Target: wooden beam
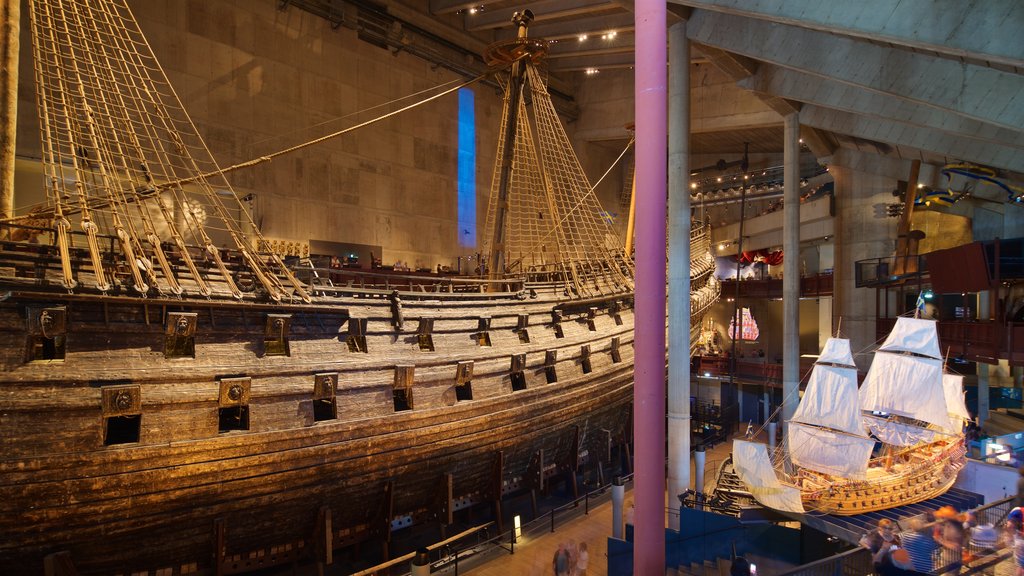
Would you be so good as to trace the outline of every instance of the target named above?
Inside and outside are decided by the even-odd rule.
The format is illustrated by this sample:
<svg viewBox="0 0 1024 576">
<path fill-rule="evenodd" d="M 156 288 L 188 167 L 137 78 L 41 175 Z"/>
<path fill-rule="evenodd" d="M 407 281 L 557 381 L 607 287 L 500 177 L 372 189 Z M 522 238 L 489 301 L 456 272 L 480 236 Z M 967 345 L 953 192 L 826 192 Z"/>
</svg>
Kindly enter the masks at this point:
<svg viewBox="0 0 1024 576">
<path fill-rule="evenodd" d="M 494 509 L 494 514 L 498 529 L 498 533 L 503 533 L 503 522 L 501 500 L 502 502 L 502 485 L 504 466 L 504 452 L 500 450 L 495 452 L 492 470 L 491 486 L 492 498 Z"/>
<path fill-rule="evenodd" d="M 79 576 L 79 573 L 75 567 L 71 558 L 71 553 L 67 550 L 46 555 L 43 560 L 44 576 Z"/>
<path fill-rule="evenodd" d="M 442 538 L 446 537 L 445 536 L 446 527 L 454 523 L 453 512 L 454 505 L 453 500 L 453 474 L 449 473 L 445 473 L 441 475 L 439 486 L 438 497 L 439 504 L 438 519 L 441 526 Z"/>
<path fill-rule="evenodd" d="M 532 512 L 535 518 L 537 515 L 537 494 L 544 491 L 546 487 L 544 476 L 545 460 L 543 449 L 538 449 L 532 456 L 524 478 L 524 484 L 530 489 Z"/>
<path fill-rule="evenodd" d="M 332 514 L 329 506 L 322 506 L 319 510 L 317 523 L 314 537 L 318 566 L 331 565 L 333 562 L 334 537 L 332 523 Z"/>
<path fill-rule="evenodd" d="M 223 576 L 224 571 L 226 540 L 226 523 L 223 518 L 219 518 L 214 521 L 214 551 L 213 558 L 215 567 L 214 572 L 216 576 Z"/>
<path fill-rule="evenodd" d="M 393 517 L 394 497 L 394 490 L 393 481 L 389 480 L 383 484 L 383 488 L 382 500 L 379 507 L 377 518 L 371 519 L 372 531 L 381 537 L 383 557 L 386 559 L 390 557 L 390 553 L 389 546 L 391 538 L 391 518 Z"/>
<path fill-rule="evenodd" d="M 913 212 L 921 163 L 920 159 L 913 159 L 911 166 L 910 173 L 907 183 L 904 198 L 904 208 L 898 226 L 895 260 L 892 269 L 894 275 L 898 276 L 917 271 L 917 261 L 909 258 L 916 255 L 919 241 L 922 235 L 915 234 L 911 230 L 911 220 Z"/>
</svg>

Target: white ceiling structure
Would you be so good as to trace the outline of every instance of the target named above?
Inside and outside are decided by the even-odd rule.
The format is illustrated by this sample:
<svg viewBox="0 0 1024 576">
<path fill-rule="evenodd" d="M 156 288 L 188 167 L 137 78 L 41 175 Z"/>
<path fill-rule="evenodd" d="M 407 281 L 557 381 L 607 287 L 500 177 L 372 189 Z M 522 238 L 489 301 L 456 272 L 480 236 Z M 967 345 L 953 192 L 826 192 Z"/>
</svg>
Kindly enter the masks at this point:
<svg viewBox="0 0 1024 576">
<path fill-rule="evenodd" d="M 770 109 L 784 115 L 798 110 L 804 141 L 816 156 L 828 156 L 841 147 L 938 166 L 963 161 L 990 167 L 1010 183 L 1024 184 L 1024 3 L 1017 0 L 862 0 L 855 2 L 808 0 L 669 0 L 669 25 L 685 18 L 695 64 L 713 66 L 740 90 L 756 96 Z M 423 0 L 406 4 L 395 0 L 280 0 L 307 9 L 347 3 L 365 11 L 371 5 L 470 53 L 479 53 L 480 45 L 515 36 L 510 21 L 514 12 L 530 8 L 535 16 L 529 36 L 557 40 L 548 54 L 555 89 L 572 96 L 574 75 L 590 70 L 628 69 L 634 65 L 633 0 L 544 0 L 533 2 L 502 0 Z M 720 155 L 742 154 L 742 142 L 751 142 L 751 152 L 781 152 L 782 142 L 781 118 L 765 113 L 763 123 L 702 133 L 701 149 Z M 579 41 L 581 36 L 602 41 Z"/>
</svg>

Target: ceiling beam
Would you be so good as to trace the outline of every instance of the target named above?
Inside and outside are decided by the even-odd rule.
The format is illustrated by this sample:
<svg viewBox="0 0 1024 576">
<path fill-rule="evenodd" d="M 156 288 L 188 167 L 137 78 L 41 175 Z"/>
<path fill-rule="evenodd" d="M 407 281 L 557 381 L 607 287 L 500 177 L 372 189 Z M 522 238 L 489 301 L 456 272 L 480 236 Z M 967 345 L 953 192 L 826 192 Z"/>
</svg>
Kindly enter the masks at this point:
<svg viewBox="0 0 1024 576">
<path fill-rule="evenodd" d="M 756 60 L 733 53 L 708 45 L 699 45 L 700 50 L 707 56 L 711 63 L 728 76 L 734 80 L 738 80 L 748 77 L 756 72 L 759 64 Z"/>
<path fill-rule="evenodd" d="M 543 0 L 511 8 L 499 9 L 468 15 L 465 19 L 466 30 L 475 31 L 487 30 L 511 26 L 511 19 L 514 13 L 529 9 L 534 13 L 536 23 L 564 18 L 585 15 L 603 11 L 616 11 L 621 10 L 616 4 L 608 0 Z"/>
<path fill-rule="evenodd" d="M 829 132 L 817 129 L 813 127 L 801 124 L 800 129 L 800 136 L 804 143 L 813 154 L 818 158 L 828 157 L 835 153 L 838 148 L 838 144 L 834 137 Z"/>
<path fill-rule="evenodd" d="M 950 57 L 968 59 L 976 63 L 993 62 L 1024 69 L 1024 35 L 1020 31 L 1024 20 L 1024 3 L 1012 0 L 949 0 L 930 2 L 894 2 L 890 0 L 863 0 L 856 2 L 808 2 L 804 0 L 760 0 L 754 3 L 747 0 L 667 0 L 671 4 L 759 19 L 774 23 L 792 25 L 827 33 L 836 34 L 934 52 Z"/>
<path fill-rule="evenodd" d="M 529 27 L 529 36 L 534 37 L 554 40 L 577 39 L 582 33 L 592 37 L 612 31 L 620 33 L 631 32 L 635 31 L 633 14 L 627 13 L 621 13 L 597 16 L 587 16 L 564 21 L 541 23 L 535 23 Z M 507 30 L 501 29 L 496 32 L 496 36 L 500 39 L 510 39 L 516 36 L 515 30 L 511 29 Z"/>
<path fill-rule="evenodd" d="M 561 72 L 584 71 L 591 69 L 621 69 L 634 67 L 634 52 L 622 52 L 624 53 L 588 55 L 568 57 L 551 60 L 549 68 L 552 72 Z"/>
<path fill-rule="evenodd" d="M 429 5 L 429 9 L 432 14 L 436 15 L 457 13 L 462 10 L 466 10 L 476 7 L 486 7 L 500 2 L 503 0 L 430 0 Z"/>
<path fill-rule="evenodd" d="M 905 122 L 920 127 L 932 129 L 976 141 L 980 144 L 991 142 L 1020 148 L 1024 156 L 1024 132 L 999 127 L 972 119 L 946 113 L 913 101 L 884 95 L 857 87 L 814 76 L 795 70 L 789 70 L 770 65 L 764 65 L 753 75 L 737 81 L 739 87 L 756 92 L 885 120 Z"/>
<path fill-rule="evenodd" d="M 634 35 L 626 33 L 618 34 L 613 38 L 607 39 L 599 37 L 588 37 L 584 42 L 574 38 L 563 41 L 559 41 L 551 44 L 548 51 L 549 58 L 556 58 L 569 56 L 602 53 L 608 53 L 635 52 Z"/>
<path fill-rule="evenodd" d="M 547 55 L 549 60 L 553 60 L 582 57 L 603 55 L 610 54 L 624 54 L 629 55 L 630 62 L 634 61 L 635 49 L 631 46 L 620 46 L 618 47 L 597 48 L 588 50 L 578 50 L 551 52 Z"/>
<path fill-rule="evenodd" d="M 697 10 L 687 26 L 687 35 L 692 41 L 806 73 L 820 79 L 830 79 L 889 96 L 909 99 L 946 112 L 1015 130 L 1024 125 L 1024 106 L 1019 105 L 1024 99 L 1024 77 L 992 69 L 898 49 L 792 26 L 702 10 Z"/>
<path fill-rule="evenodd" d="M 954 160 L 964 160 L 981 164 L 1000 167 L 1017 172 L 1024 172 L 1024 158 L 1019 149 L 991 143 L 982 144 L 930 129 L 895 121 L 884 121 L 815 105 L 805 105 L 800 112 L 800 123 L 820 129 L 870 140 L 930 152 Z"/>
</svg>

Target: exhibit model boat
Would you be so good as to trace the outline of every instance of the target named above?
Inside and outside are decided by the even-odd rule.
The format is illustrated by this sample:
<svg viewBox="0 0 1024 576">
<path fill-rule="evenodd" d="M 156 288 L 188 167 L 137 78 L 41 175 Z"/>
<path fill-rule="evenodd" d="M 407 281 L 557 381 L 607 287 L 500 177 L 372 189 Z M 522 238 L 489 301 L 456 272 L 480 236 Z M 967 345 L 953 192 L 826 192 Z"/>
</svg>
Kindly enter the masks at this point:
<svg viewBox="0 0 1024 576">
<path fill-rule="evenodd" d="M 490 259 L 482 277 L 414 275 L 287 266 L 253 224 L 171 89 L 124 0 L 29 1 L 48 206 L 31 214 L 32 227 L 7 221 L 0 252 L 0 573 L 9 574 L 49 571 L 106 574 L 144 571 L 234 573 L 310 558 L 330 564 L 333 550 L 363 542 L 380 543 L 386 556 L 392 532 L 413 524 L 451 525 L 460 509 L 487 506 L 501 530 L 503 496 L 540 489 L 556 474 L 575 490 L 577 472 L 609 470 L 613 448 L 628 443 L 633 379 L 633 262 L 608 226 L 551 103 L 539 67 L 547 44 L 524 36 L 529 17 L 520 15 L 520 38 L 491 48 L 489 60 L 506 66 L 505 107 L 487 227 Z M 717 296 L 706 227 L 692 234 L 694 327 Z M 531 93 L 528 119 L 522 91 Z"/>
<path fill-rule="evenodd" d="M 735 439 L 732 458 L 736 473 L 760 504 L 777 510 L 798 513 L 809 511 L 842 515 L 852 515 L 918 502 L 943 494 L 953 485 L 960 469 L 965 465 L 964 424 L 969 418 L 963 399 L 962 377 L 943 373 L 935 320 L 901 317 L 877 352 L 860 390 L 848 339 L 830 338 L 815 364 L 795 414 L 788 424 L 787 448 L 770 457 L 764 444 Z M 786 458 L 790 459 L 791 471 L 784 472 Z"/>
</svg>

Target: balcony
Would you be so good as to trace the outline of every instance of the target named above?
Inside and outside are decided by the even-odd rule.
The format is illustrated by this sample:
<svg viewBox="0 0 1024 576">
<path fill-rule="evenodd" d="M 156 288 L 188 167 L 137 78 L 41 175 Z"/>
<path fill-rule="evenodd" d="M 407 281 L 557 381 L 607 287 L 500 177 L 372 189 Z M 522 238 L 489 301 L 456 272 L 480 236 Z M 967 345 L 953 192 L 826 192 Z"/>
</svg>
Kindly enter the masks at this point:
<svg viewBox="0 0 1024 576">
<path fill-rule="evenodd" d="M 758 359 L 751 359 L 737 358 L 735 380 L 744 384 L 754 384 L 772 387 L 781 387 L 783 378 L 783 365 L 778 363 L 768 363 Z M 725 356 L 701 356 L 694 358 L 694 365 L 697 369 L 698 375 L 709 377 L 728 378 L 730 371 L 730 358 Z M 799 378 L 801 382 L 805 381 L 814 364 L 815 358 L 800 358 Z"/>
<path fill-rule="evenodd" d="M 781 299 L 783 295 L 783 279 L 746 279 L 739 282 L 739 298 L 746 299 Z M 827 297 L 833 295 L 833 276 L 831 272 L 802 277 L 800 283 L 800 298 L 810 298 Z M 736 296 L 736 280 L 724 280 L 722 284 L 721 293 L 723 297 L 731 298 Z"/>
</svg>

